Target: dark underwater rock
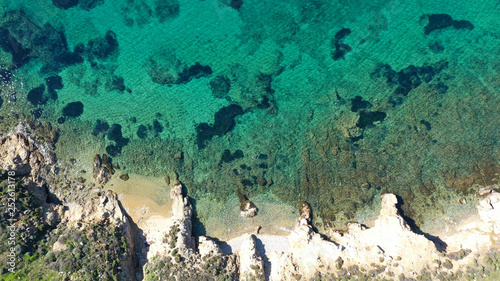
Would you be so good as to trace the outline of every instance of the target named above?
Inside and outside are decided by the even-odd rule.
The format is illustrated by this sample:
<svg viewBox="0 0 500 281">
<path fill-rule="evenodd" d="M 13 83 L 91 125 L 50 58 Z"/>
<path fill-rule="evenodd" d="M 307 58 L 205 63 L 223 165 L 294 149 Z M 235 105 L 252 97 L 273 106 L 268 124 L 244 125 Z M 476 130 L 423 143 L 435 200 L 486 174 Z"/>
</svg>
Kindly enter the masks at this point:
<svg viewBox="0 0 500 281">
<path fill-rule="evenodd" d="M 41 84 L 40 86 L 30 90 L 27 96 L 28 101 L 34 106 L 47 104 L 46 103 L 48 98 L 44 98 L 45 86 L 46 85 Z"/>
<path fill-rule="evenodd" d="M 77 117 L 81 115 L 83 113 L 84 107 L 83 103 L 79 101 L 75 102 L 72 102 L 67 104 L 63 109 L 63 116 L 66 117 Z"/>
<path fill-rule="evenodd" d="M 96 58 L 101 60 L 105 60 L 118 50 L 118 41 L 116 35 L 112 30 L 108 30 L 103 38 L 98 38 L 94 40 L 90 40 L 87 45 L 87 52 L 90 58 L 91 59 Z"/>
<path fill-rule="evenodd" d="M 409 92 L 421 85 L 423 82 L 428 83 L 438 74 L 448 67 L 448 62 L 444 61 L 441 61 L 433 64 L 425 64 L 421 67 L 418 67 L 411 65 L 397 72 L 392 69 L 388 64 L 382 64 L 378 65 L 372 74 L 372 78 L 378 78 L 380 77 L 385 78 L 388 84 L 397 86 L 395 90 L 395 94 L 405 96 L 409 94 Z"/>
<path fill-rule="evenodd" d="M 233 104 L 226 107 L 221 108 L 214 116 L 214 124 L 211 126 L 206 123 L 201 123 L 197 126 L 196 130 L 197 134 L 197 139 L 196 143 L 200 149 L 206 147 L 205 141 L 211 140 L 215 136 L 221 136 L 227 133 L 233 129 L 235 125 L 234 119 L 239 115 L 244 114 L 242 107 L 235 104 Z"/>
<path fill-rule="evenodd" d="M 431 85 L 433 89 L 434 89 L 439 92 L 439 93 L 444 94 L 446 93 L 449 87 L 442 82 L 441 81 L 436 84 Z"/>
<path fill-rule="evenodd" d="M 111 88 L 118 91 L 122 92 L 126 90 L 126 86 L 124 84 L 124 78 L 119 76 L 114 75 L 111 82 Z"/>
<path fill-rule="evenodd" d="M 373 105 L 369 102 L 364 100 L 363 99 L 361 96 L 355 96 L 355 98 L 353 99 L 351 99 L 351 111 L 353 112 L 357 112 L 362 109 L 366 109 L 372 106 Z"/>
<path fill-rule="evenodd" d="M 412 65 L 411 65 L 406 68 L 401 70 L 398 74 L 398 80 L 397 78 L 398 86 L 395 92 L 402 95 L 406 96 L 410 91 L 418 87 L 422 82 L 421 78 L 418 75 L 418 68 Z"/>
<path fill-rule="evenodd" d="M 213 96 L 217 98 L 225 98 L 230 91 L 231 86 L 231 82 L 229 78 L 226 76 L 219 75 L 212 79 L 209 84 L 210 84 Z"/>
<path fill-rule="evenodd" d="M 162 23 L 170 19 L 172 19 L 178 16 L 180 12 L 180 4 L 178 0 L 156 0 L 155 3 L 155 7 L 154 14 L 158 19 L 160 23 Z"/>
<path fill-rule="evenodd" d="M 340 44 L 335 45 L 335 50 L 333 54 L 333 58 L 334 60 L 338 60 L 344 57 L 348 52 L 352 51 L 352 49 L 349 45 L 342 43 L 338 43 Z"/>
<path fill-rule="evenodd" d="M 332 54 L 332 56 L 334 60 L 338 60 L 344 57 L 345 55 L 346 54 L 352 50 L 352 48 L 348 45 L 341 42 L 343 39 L 351 33 L 351 30 L 347 28 L 342 28 L 341 30 L 336 33 L 332 42 L 335 49 L 335 50 Z"/>
<path fill-rule="evenodd" d="M 239 11 L 239 10 L 242 6 L 243 4 L 243 0 L 230 0 L 229 6 Z"/>
<path fill-rule="evenodd" d="M 126 172 L 125 174 L 120 175 L 120 180 L 121 178 L 124 182 L 125 181 L 129 180 L 129 176 Z"/>
<path fill-rule="evenodd" d="M 193 79 L 199 78 L 210 75 L 212 74 L 212 70 L 210 66 L 204 66 L 197 62 L 196 61 L 195 65 L 185 69 L 180 73 L 178 83 L 181 84 L 187 83 Z"/>
<path fill-rule="evenodd" d="M 420 124 L 423 124 L 426 128 L 427 131 L 430 131 L 431 129 L 431 125 L 428 121 L 422 120 L 420 120 Z"/>
<path fill-rule="evenodd" d="M 267 160 L 268 159 L 268 155 L 266 154 L 259 154 L 258 159 L 263 160 Z"/>
<path fill-rule="evenodd" d="M 61 9 L 68 9 L 77 5 L 79 1 L 77 0 L 52 0 L 53 5 L 58 8 Z"/>
<path fill-rule="evenodd" d="M 38 108 L 36 109 L 31 112 L 34 117 L 36 118 L 40 118 L 43 113 L 43 109 L 42 108 Z"/>
<path fill-rule="evenodd" d="M 46 82 L 48 89 L 53 89 L 58 90 L 63 89 L 62 77 L 58 75 L 54 75 L 47 78 L 46 77 Z"/>
<path fill-rule="evenodd" d="M 240 158 L 244 157 L 244 154 L 242 150 L 236 150 L 233 154 L 229 149 L 225 149 L 221 157 L 220 164 L 224 163 L 228 163 Z"/>
<path fill-rule="evenodd" d="M 113 124 L 109 130 L 107 136 L 109 140 L 115 141 L 117 145 L 121 147 L 127 144 L 128 144 L 129 139 L 122 136 L 122 126 L 119 124 Z"/>
<path fill-rule="evenodd" d="M 109 124 L 105 121 L 99 119 L 95 121 L 97 122 L 96 123 L 93 130 L 92 134 L 95 136 L 96 136 L 101 133 L 102 133 L 106 134 L 109 128 Z"/>
<path fill-rule="evenodd" d="M 129 140 L 129 138 L 124 138 L 122 135 L 121 125 L 117 124 L 113 124 L 109 130 L 107 135 L 108 139 L 113 141 L 116 143 L 113 145 L 108 145 L 106 148 L 107 153 L 111 155 L 111 156 L 115 156 L 121 153 L 122 147 L 123 147 L 128 144 Z"/>
<path fill-rule="evenodd" d="M 137 132 L 137 136 L 141 139 L 143 139 L 147 138 L 147 130 L 146 126 L 142 125 L 141 124 L 138 128 Z"/>
<path fill-rule="evenodd" d="M 444 47 L 442 43 L 438 41 L 434 41 L 434 42 L 429 43 L 428 48 L 434 53 L 440 53 L 444 51 Z"/>
<path fill-rule="evenodd" d="M 424 33 L 427 35 L 436 30 L 442 29 L 450 27 L 453 27 L 457 29 L 466 29 L 471 30 L 475 27 L 471 22 L 464 20 L 454 20 L 450 15 L 446 14 L 425 14 L 420 18 L 426 18 L 428 21 L 427 25 L 424 28 Z"/>
<path fill-rule="evenodd" d="M 56 90 L 59 90 L 63 88 L 62 77 L 58 75 L 54 75 L 47 78 L 46 79 L 46 83 L 50 97 L 54 100 L 57 100 L 58 96 Z"/>
<path fill-rule="evenodd" d="M 153 130 L 155 131 L 156 135 L 157 135 L 162 132 L 163 132 L 163 128 L 164 129 L 162 125 L 157 121 L 159 120 L 154 120 L 153 123 Z"/>
<path fill-rule="evenodd" d="M 372 79 L 375 78 L 381 78 L 379 77 L 385 78 L 387 83 L 391 85 L 396 85 L 398 80 L 398 76 L 397 72 L 392 69 L 390 65 L 386 64 L 378 64 L 375 69 L 374 71 L 371 75 Z"/>
<path fill-rule="evenodd" d="M 120 154 L 122 149 L 122 147 L 121 146 L 113 145 L 108 145 L 106 148 L 106 152 L 110 155 L 114 157 Z"/>
<path fill-rule="evenodd" d="M 373 125 L 374 122 L 378 121 L 382 122 L 386 117 L 388 115 L 384 112 L 379 111 L 375 111 L 371 112 L 361 111 L 360 113 L 360 117 L 356 126 L 360 128 L 364 128 L 370 125 Z"/>
<path fill-rule="evenodd" d="M 334 42 L 338 42 L 343 39 L 351 33 L 351 30 L 348 28 L 343 28 L 335 34 L 334 38 Z"/>
<path fill-rule="evenodd" d="M 0 46 L 4 51 L 12 54 L 12 59 L 11 64 L 16 65 L 14 66 L 20 67 L 30 59 L 29 55 L 31 50 L 29 49 L 24 49 L 20 43 L 10 34 L 8 30 L 4 28 L 0 28 Z"/>
<path fill-rule="evenodd" d="M 83 9 L 84 10 L 89 11 L 94 8 L 104 3 L 104 0 L 79 0 L 79 8 Z"/>
</svg>

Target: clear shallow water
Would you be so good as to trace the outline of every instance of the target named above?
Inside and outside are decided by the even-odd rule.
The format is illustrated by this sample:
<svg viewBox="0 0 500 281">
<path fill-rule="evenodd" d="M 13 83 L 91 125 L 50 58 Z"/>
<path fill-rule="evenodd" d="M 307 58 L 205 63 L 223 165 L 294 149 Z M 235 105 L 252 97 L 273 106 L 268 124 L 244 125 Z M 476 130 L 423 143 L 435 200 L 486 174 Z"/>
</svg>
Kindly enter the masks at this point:
<svg viewBox="0 0 500 281">
<path fill-rule="evenodd" d="M 2 112 L 21 111 L 49 121 L 64 132 L 56 145 L 59 159 L 80 158 L 89 165 L 95 153 L 109 153 L 125 172 L 162 178 L 177 173 L 195 202 L 203 202 L 203 208 L 196 208 L 201 221 L 207 223 L 231 200 L 235 201 L 235 189 L 240 188 L 251 199 L 260 196 L 295 206 L 302 200 L 309 201 L 315 212 L 316 222 L 339 227 L 372 204 L 381 192 L 393 192 L 404 200 L 403 210 L 421 226 L 444 211 L 446 199 L 468 195 L 473 184 L 485 185 L 498 182 L 500 150 L 499 110 L 500 34 L 497 16 L 500 8 L 497 1 L 465 2 L 456 1 L 409 3 L 398 1 L 352 1 L 344 5 L 333 1 L 242 1 L 81 1 L 60 1 L 59 8 L 49 1 L 2 1 L 0 5 L 2 37 L 0 59 L 4 77 L 2 89 Z"/>
</svg>

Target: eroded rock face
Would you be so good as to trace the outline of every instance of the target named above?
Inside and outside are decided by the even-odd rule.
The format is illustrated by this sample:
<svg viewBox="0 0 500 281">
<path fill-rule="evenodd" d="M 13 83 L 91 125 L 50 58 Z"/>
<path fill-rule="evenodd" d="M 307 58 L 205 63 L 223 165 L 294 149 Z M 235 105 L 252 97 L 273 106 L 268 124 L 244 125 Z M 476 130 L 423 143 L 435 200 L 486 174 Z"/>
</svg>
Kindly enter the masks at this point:
<svg viewBox="0 0 500 281">
<path fill-rule="evenodd" d="M 240 280 L 262 280 L 264 277 L 264 263 L 260 253 L 257 247 L 255 235 L 251 234 L 247 234 L 241 246 L 239 253 L 239 272 Z"/>
<path fill-rule="evenodd" d="M 146 254 L 147 258 L 145 270 L 145 279 L 160 276 L 169 280 L 215 280 L 237 280 L 238 268 L 236 255 L 223 255 L 222 251 L 216 241 L 210 238 L 202 236 L 198 237 L 198 244 L 192 234 L 192 207 L 187 197 L 183 193 L 183 186 L 178 180 L 174 180 L 170 194 L 172 201 L 172 217 L 168 218 L 159 215 L 151 217 L 140 224 L 143 228 L 147 243 L 149 247 Z"/>
<path fill-rule="evenodd" d="M 179 251 L 185 255 L 189 254 L 193 251 L 195 243 L 194 242 L 194 238 L 192 235 L 192 223 L 191 219 L 192 215 L 192 207 L 187 197 L 183 195 L 182 189 L 182 185 L 178 182 L 171 190 L 170 194 L 172 201 L 172 207 L 173 219 L 175 220 L 175 224 L 178 226 L 177 237 L 177 241 L 176 245 L 179 249 Z"/>
<path fill-rule="evenodd" d="M 453 235 L 442 239 L 448 244 L 447 250 L 456 251 L 463 249 L 470 249 L 474 252 L 486 250 L 486 251 L 493 246 L 493 241 L 498 241 L 500 234 L 500 193 L 496 192 L 492 192 L 492 188 L 483 188 L 479 191 L 484 191 L 483 194 L 477 194 L 480 200 L 477 209 L 477 215 L 478 219 L 472 220 L 471 222 L 458 226 Z"/>
<path fill-rule="evenodd" d="M 345 246 L 344 255 L 346 260 L 353 262 L 363 257 L 362 263 L 367 265 L 382 260 L 386 262 L 391 262 L 400 256 L 399 264 L 402 270 L 401 272 L 414 270 L 419 271 L 427 262 L 439 258 L 439 254 L 434 243 L 422 235 L 414 233 L 399 214 L 396 207 L 397 199 L 395 195 L 391 194 L 383 194 L 380 215 L 375 222 L 374 227 L 347 234 L 338 241 L 341 245 Z"/>
<path fill-rule="evenodd" d="M 73 203 L 68 203 L 68 209 L 65 214 L 67 223 L 74 224 L 96 224 L 103 223 L 117 225 L 128 223 L 128 219 L 126 218 L 125 213 L 120 206 L 117 195 L 109 190 L 96 197 L 86 200 L 83 204 Z"/>
<path fill-rule="evenodd" d="M 206 256 L 222 256 L 223 253 L 217 243 L 213 240 L 209 238 L 204 236 L 200 236 L 198 240 L 198 251 L 202 258 Z"/>
<path fill-rule="evenodd" d="M 53 164 L 54 160 L 54 157 L 47 145 L 37 143 L 34 137 L 29 134 L 23 124 L 20 123 L 16 128 L 13 133 L 0 139 L 0 167 L 5 170 L 15 171 L 17 176 L 33 175 L 40 171 L 43 166 Z"/>
<path fill-rule="evenodd" d="M 116 193 L 110 190 L 108 190 L 95 197 L 87 199 L 82 203 L 73 202 L 66 205 L 67 210 L 64 213 L 64 217 L 61 223 L 68 225 L 70 227 L 74 227 L 78 229 L 85 229 L 89 226 L 96 225 L 105 225 L 110 228 L 117 227 L 121 230 L 130 248 L 130 253 L 135 253 L 135 239 L 133 233 L 132 227 L 124 209 L 123 209 Z M 133 259 L 135 255 L 128 255 L 124 261 L 123 271 L 122 275 L 127 277 L 125 280 L 135 280 L 134 263 Z"/>
</svg>

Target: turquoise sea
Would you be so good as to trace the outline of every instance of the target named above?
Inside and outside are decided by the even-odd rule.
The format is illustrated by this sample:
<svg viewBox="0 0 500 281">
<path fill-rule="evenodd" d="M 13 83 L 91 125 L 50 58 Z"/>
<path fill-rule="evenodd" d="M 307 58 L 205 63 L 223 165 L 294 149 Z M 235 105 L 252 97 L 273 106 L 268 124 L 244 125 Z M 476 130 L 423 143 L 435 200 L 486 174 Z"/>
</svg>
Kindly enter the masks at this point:
<svg viewBox="0 0 500 281">
<path fill-rule="evenodd" d="M 61 166 L 76 158 L 78 169 L 91 169 L 94 154 L 109 154 L 123 173 L 160 178 L 178 176 L 187 188 L 201 223 L 196 230 L 199 234 L 207 232 L 207 222 L 224 214 L 228 202 L 237 202 L 237 188 L 254 202 L 284 203 L 295 208 L 303 199 L 313 207 L 315 225 L 342 228 L 347 221 L 356 220 L 373 207 L 382 192 L 393 192 L 401 198 L 403 212 L 420 227 L 447 212 L 448 205 L 462 197 L 470 198 L 479 186 L 498 184 L 500 172 L 500 4 L 497 0 L 471 1 L 419 1 L 379 0 L 369 1 L 295 0 L 273 1 L 236 0 L 0 0 L 0 61 L 2 132 L 6 133 L 18 120 L 33 119 L 48 122 L 61 131 L 54 150 Z M 146 191 L 160 205 L 164 203 L 169 190 Z"/>
</svg>

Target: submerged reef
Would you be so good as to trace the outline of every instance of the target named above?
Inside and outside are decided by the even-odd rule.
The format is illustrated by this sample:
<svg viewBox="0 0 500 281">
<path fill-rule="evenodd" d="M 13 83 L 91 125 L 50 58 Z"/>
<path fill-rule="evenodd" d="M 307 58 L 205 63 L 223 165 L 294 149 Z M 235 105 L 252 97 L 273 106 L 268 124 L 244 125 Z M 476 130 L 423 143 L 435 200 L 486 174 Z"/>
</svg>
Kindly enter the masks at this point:
<svg viewBox="0 0 500 281">
<path fill-rule="evenodd" d="M 0 32 L 3 36 L 2 48 L 6 51 L 12 53 L 13 57 L 11 64 L 18 67 L 25 63 L 32 58 L 38 58 L 45 64 L 41 71 L 46 73 L 57 72 L 67 66 L 83 62 L 83 58 L 77 53 L 71 52 L 68 47 L 66 38 L 63 32 L 56 29 L 48 23 L 40 27 L 28 19 L 24 11 L 16 10 L 5 13 L 0 23 Z"/>
<path fill-rule="evenodd" d="M 342 29 L 336 33 L 334 38 L 332 41 L 332 45 L 334 46 L 335 50 L 332 54 L 332 56 L 334 60 L 338 60 L 342 58 L 344 58 L 345 55 L 353 49 L 348 45 L 342 42 L 346 36 L 348 36 L 351 32 L 352 31 L 348 28 L 344 28 Z"/>
<path fill-rule="evenodd" d="M 62 113 L 64 117 L 77 117 L 83 114 L 84 108 L 84 106 L 82 102 L 78 101 L 76 102 L 71 102 L 66 105 L 63 109 Z"/>
<path fill-rule="evenodd" d="M 347 3 L 312 1 L 308 3 L 222 0 L 218 1 L 139 0 L 119 1 L 88 0 L 47 2 L 43 12 L 34 7 L 37 1 L 6 1 L 8 6 L 0 17 L 0 131 L 9 134 L 13 120 L 24 120 L 35 127 L 38 121 L 48 121 L 61 132 L 60 143 L 56 147 L 58 160 L 72 169 L 53 170 L 54 174 L 77 178 L 43 186 L 69 196 L 49 196 L 48 202 L 93 199 L 114 202 L 104 191 L 109 188 L 124 192 L 127 199 L 138 187 L 146 205 L 139 215 L 155 213 L 169 199 L 164 195 L 177 179 L 183 182 L 193 206 L 195 235 L 219 233 L 230 235 L 228 212 L 251 225 L 270 212 L 263 200 L 290 206 L 303 206 L 304 201 L 314 213 L 306 223 L 340 244 L 331 232 L 348 228 L 348 223 L 373 214 L 381 194 L 395 194 L 403 217 L 415 232 L 424 231 L 426 227 L 452 211 L 447 202 L 461 203 L 464 208 L 472 204 L 478 186 L 495 185 L 499 179 L 499 101 L 497 76 L 500 70 L 495 51 L 498 41 L 494 17 L 480 11 L 494 11 L 494 1 L 488 0 L 470 5 L 463 3 L 451 14 L 445 7 L 450 1 L 441 4 L 383 2 Z M 236 257 L 207 257 L 207 264 L 197 262 L 174 246 L 165 256 L 158 255 L 158 263 L 148 268 L 152 280 L 159 277 L 194 278 L 193 274 L 182 270 L 200 264 L 200 278 L 215 279 L 226 269 L 225 279 L 237 276 Z M 343 256 L 328 265 L 340 270 L 332 277 L 319 267 L 317 277 L 298 269 L 285 276 L 292 280 L 340 278 L 356 275 L 373 278 L 398 257 L 373 254 L 375 266 L 363 270 Z M 239 217 L 236 189 L 259 207 L 259 214 L 250 220 Z M 157 227 L 169 233 L 145 247 L 176 245 L 175 235 L 181 227 Z M 261 264 L 269 261 L 255 252 L 255 259 L 244 259 L 255 268 L 242 269 L 243 274 L 261 278 Z M 121 261 L 97 259 L 105 265 L 98 268 L 110 276 Z M 103 179 L 93 178 L 92 156 L 105 154 L 113 161 L 95 160 L 97 175 L 104 174 Z M 454 269 L 460 268 L 459 258 L 466 255 L 465 250 L 449 256 Z M 138 177 L 161 179 L 167 176 L 168 180 L 154 186 L 149 180 L 138 183 Z M 247 239 L 246 249 L 254 249 L 260 243 L 257 236 Z M 56 245 L 84 242 L 93 233 L 85 233 L 85 239 L 62 240 Z M 438 280 L 444 275 L 430 266 L 427 271 Z M 49 258 L 58 266 L 50 267 L 66 272 L 60 259 Z M 213 244 L 200 238 L 201 249 L 208 245 Z M 441 267 L 450 268 L 450 263 L 443 259 Z M 160 243 L 164 237 L 169 245 Z"/>
<path fill-rule="evenodd" d="M 470 21 L 464 20 L 454 20 L 450 15 L 446 14 L 426 14 L 421 17 L 421 19 L 427 19 L 428 23 L 424 28 L 425 35 L 429 35 L 432 31 L 443 29 L 450 27 L 454 27 L 456 29 L 463 29 L 470 30 L 474 29 L 474 25 Z"/>
<path fill-rule="evenodd" d="M 178 0 L 156 0 L 155 3 L 154 10 L 154 14 L 158 19 L 160 23 L 173 19 L 179 16 L 180 12 L 180 4 Z"/>
<path fill-rule="evenodd" d="M 65 174 L 68 170 L 55 160 L 52 149 L 54 141 L 40 139 L 41 132 L 20 124 L 13 133 L 0 137 L 0 178 L 1 210 L 7 213 L 8 184 L 13 186 L 18 194 L 17 215 L 13 216 L 23 233 L 16 245 L 15 272 L 10 270 L 7 258 L 3 259 L 3 273 L 4 278 L 37 280 L 48 279 L 100 280 L 105 279 L 126 281 L 167 279 L 180 280 L 349 280 L 353 278 L 366 280 L 409 279 L 466 279 L 497 276 L 499 267 L 499 249 L 495 242 L 500 236 L 500 194 L 491 189 L 500 189 L 498 185 L 479 188 L 471 198 L 476 210 L 473 217 L 457 224 L 442 223 L 451 229 L 436 236 L 429 233 L 417 233 L 410 227 L 411 218 L 403 215 L 398 197 L 390 193 L 381 193 L 379 213 L 369 226 L 351 220 L 344 230 L 330 230 L 327 235 L 316 232 L 313 226 L 313 210 L 309 202 L 301 201 L 294 230 L 285 236 L 262 234 L 257 230 L 226 241 L 204 236 L 193 236 L 194 209 L 190 199 L 185 192 L 190 189 L 177 180 L 170 181 L 171 217 L 155 216 L 139 221 L 133 221 L 115 192 L 100 190 L 113 175 L 114 169 L 110 157 L 97 155 L 94 159 L 94 182 L 86 183 L 71 176 L 62 177 L 53 172 L 59 170 Z M 256 207 L 238 190 L 243 215 L 255 215 Z M 0 248 L 3 258 L 11 251 L 6 242 Z M 7 220 L 0 220 L 0 229 L 9 232 Z M 119 177 L 126 181 L 129 175 L 123 174 Z"/>
<path fill-rule="evenodd" d="M 48 98 L 44 97 L 45 89 L 45 85 L 42 84 L 42 85 L 33 89 L 28 92 L 27 98 L 28 100 L 33 106 L 42 105 L 46 104 Z"/>
<path fill-rule="evenodd" d="M 78 5 L 79 0 L 52 0 L 52 2 L 57 8 L 64 9 L 68 9 L 77 5 Z"/>
<path fill-rule="evenodd" d="M 388 65 L 386 64 L 379 64 L 371 75 L 375 78 L 381 77 L 385 78 L 388 84 L 396 86 L 394 93 L 399 95 L 406 96 L 414 89 L 421 85 L 423 82 L 428 83 L 432 81 L 438 74 L 448 67 L 448 62 L 444 61 L 441 61 L 436 63 L 419 67 L 411 65 L 397 72 Z"/>
<path fill-rule="evenodd" d="M 64 86 L 62 81 L 62 77 L 58 75 L 56 75 L 48 77 L 44 80 L 46 81 L 47 89 L 51 99 L 56 100 L 57 100 L 58 96 L 56 90 L 60 90 L 63 89 Z"/>
<path fill-rule="evenodd" d="M 104 0 L 52 0 L 53 5 L 58 8 L 60 9 L 64 9 L 64 10 L 75 7 L 79 7 L 80 9 L 88 11 L 104 3 Z"/>
<path fill-rule="evenodd" d="M 113 124 L 109 129 L 107 134 L 107 138 L 111 141 L 114 141 L 114 144 L 108 145 L 106 148 L 106 152 L 112 156 L 116 156 L 121 153 L 122 148 L 129 143 L 129 138 L 124 138 L 122 134 L 122 126 L 119 124 Z"/>
<path fill-rule="evenodd" d="M 241 106 L 234 104 L 221 108 L 214 116 L 214 122 L 212 126 L 206 123 L 201 123 L 196 127 L 197 137 L 196 143 L 200 149 L 204 148 L 206 146 L 206 142 L 210 140 L 215 136 L 221 136 L 226 134 L 234 128 L 235 124 L 235 118 L 240 115 L 244 113 L 244 112 Z"/>
</svg>

